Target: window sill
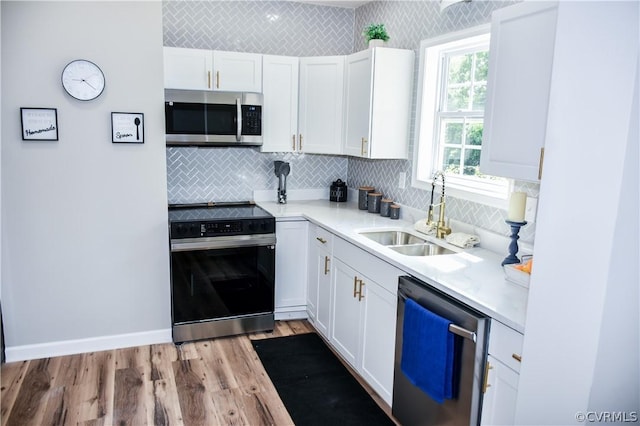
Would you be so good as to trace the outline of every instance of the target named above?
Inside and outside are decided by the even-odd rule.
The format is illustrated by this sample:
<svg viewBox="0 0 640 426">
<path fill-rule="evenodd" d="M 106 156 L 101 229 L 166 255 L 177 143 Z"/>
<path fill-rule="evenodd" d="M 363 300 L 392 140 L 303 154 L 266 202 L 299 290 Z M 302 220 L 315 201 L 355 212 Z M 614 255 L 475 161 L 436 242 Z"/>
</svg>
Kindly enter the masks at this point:
<svg viewBox="0 0 640 426">
<path fill-rule="evenodd" d="M 462 186 L 455 183 L 446 182 L 445 194 L 446 196 L 460 199 L 493 207 L 506 210 L 508 207 L 508 192 L 503 197 L 484 194 L 471 190 L 467 187 Z M 414 178 L 412 181 L 412 187 L 424 190 L 431 191 L 431 182 L 419 181 Z M 437 202 L 440 191 L 440 185 L 436 182 L 436 186 L 434 202 Z"/>
</svg>

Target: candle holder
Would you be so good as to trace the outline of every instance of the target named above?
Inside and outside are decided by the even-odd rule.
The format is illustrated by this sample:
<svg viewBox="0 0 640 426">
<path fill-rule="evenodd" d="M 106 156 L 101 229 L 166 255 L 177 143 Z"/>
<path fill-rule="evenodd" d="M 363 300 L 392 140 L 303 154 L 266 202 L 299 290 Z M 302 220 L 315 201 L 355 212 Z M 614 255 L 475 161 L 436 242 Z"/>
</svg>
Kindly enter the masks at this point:
<svg viewBox="0 0 640 426">
<path fill-rule="evenodd" d="M 520 263 L 520 260 L 516 255 L 519 249 L 517 241 L 519 238 L 519 231 L 521 227 L 527 224 L 527 221 L 520 222 L 516 222 L 508 220 L 504 220 L 511 228 L 511 236 L 510 234 L 511 241 L 508 248 L 509 250 L 509 255 L 505 258 L 501 264 L 503 266 L 506 264 Z"/>
</svg>

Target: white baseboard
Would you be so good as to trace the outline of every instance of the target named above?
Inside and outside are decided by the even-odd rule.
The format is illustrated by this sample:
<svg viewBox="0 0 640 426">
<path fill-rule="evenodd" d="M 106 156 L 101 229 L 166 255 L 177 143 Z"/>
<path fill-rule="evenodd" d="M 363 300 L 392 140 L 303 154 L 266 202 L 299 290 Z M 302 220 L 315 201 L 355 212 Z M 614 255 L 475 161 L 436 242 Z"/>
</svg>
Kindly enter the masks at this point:
<svg viewBox="0 0 640 426">
<path fill-rule="evenodd" d="M 292 320 L 307 319 L 308 315 L 305 308 L 302 310 L 289 311 L 279 312 L 274 312 L 274 320 Z"/>
<path fill-rule="evenodd" d="M 6 358 L 6 362 L 11 362 L 60 356 L 116 349 L 144 345 L 167 343 L 172 341 L 171 328 L 165 329 L 142 332 L 82 339 L 51 342 L 39 344 L 5 347 Z"/>
</svg>

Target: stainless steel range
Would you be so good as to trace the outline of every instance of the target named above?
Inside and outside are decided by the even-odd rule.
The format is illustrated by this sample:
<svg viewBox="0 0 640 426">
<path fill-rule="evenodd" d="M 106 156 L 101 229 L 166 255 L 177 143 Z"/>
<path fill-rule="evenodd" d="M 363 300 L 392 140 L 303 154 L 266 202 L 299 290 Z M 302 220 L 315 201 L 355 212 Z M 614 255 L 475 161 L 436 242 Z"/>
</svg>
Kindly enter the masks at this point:
<svg viewBox="0 0 640 426">
<path fill-rule="evenodd" d="M 252 202 L 235 203 L 217 203 L 169 205 L 169 216 L 171 256 L 172 326 L 173 342 L 182 342 L 259 331 L 273 330 L 274 325 L 275 237 L 275 218 Z"/>
</svg>

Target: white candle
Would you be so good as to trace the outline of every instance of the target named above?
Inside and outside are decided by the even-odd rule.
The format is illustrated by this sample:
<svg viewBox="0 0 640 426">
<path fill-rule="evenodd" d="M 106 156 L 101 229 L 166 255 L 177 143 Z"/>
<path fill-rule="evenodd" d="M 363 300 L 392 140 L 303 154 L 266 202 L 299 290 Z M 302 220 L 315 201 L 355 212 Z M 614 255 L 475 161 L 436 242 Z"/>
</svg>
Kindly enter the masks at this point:
<svg viewBox="0 0 640 426">
<path fill-rule="evenodd" d="M 522 192 L 513 192 L 511 195 L 509 205 L 507 217 L 508 220 L 514 222 L 524 222 L 526 203 L 526 193 Z"/>
</svg>

